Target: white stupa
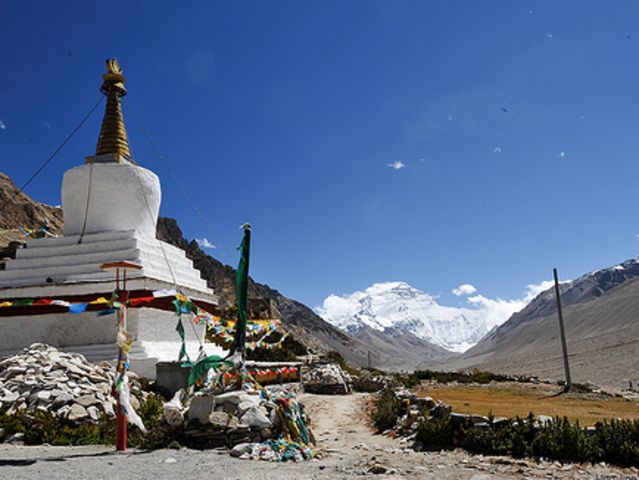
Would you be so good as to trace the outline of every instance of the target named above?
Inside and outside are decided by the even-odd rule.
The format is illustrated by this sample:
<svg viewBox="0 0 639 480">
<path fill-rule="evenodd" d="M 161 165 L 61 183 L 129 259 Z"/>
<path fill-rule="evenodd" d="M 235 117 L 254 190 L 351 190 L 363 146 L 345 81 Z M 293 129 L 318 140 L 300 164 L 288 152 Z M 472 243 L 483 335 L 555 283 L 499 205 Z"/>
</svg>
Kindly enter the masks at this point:
<svg viewBox="0 0 639 480">
<path fill-rule="evenodd" d="M 178 287 L 202 308 L 208 311 L 217 304 L 217 298 L 183 251 L 156 238 L 156 228 L 161 198 L 160 180 L 156 174 L 136 164 L 131 156 L 120 104 L 121 99 L 126 93 L 122 72 L 116 60 L 108 60 L 101 90 L 108 100 L 95 156 L 87 157 L 85 164 L 70 169 L 64 175 L 62 190 L 64 218 L 64 237 L 32 239 L 6 265 L 6 269 L 0 272 L 0 302 L 24 299 L 59 299 L 71 302 L 88 302 L 100 297 L 110 298 L 114 288 L 114 273 L 99 269 L 102 263 L 125 260 L 141 265 L 141 270 L 128 272 L 127 288 L 132 298 L 148 296 L 160 290 L 174 290 Z M 116 357 L 116 315 L 98 316 L 94 310 L 74 315 L 58 305 L 0 308 L 0 356 L 14 353 L 34 342 L 44 342 L 65 350 L 83 353 L 91 361 L 110 360 Z M 154 364 L 159 360 L 176 360 L 180 345 L 175 328 L 177 318 L 168 298 L 158 298 L 151 306 L 128 309 L 128 330 L 137 338 L 131 354 L 132 369 L 150 377 L 154 376 Z M 196 357 L 199 344 L 195 335 L 203 336 L 203 326 L 192 329 L 187 325 L 187 350 L 192 357 Z M 216 350 L 212 345 L 206 350 Z"/>
</svg>

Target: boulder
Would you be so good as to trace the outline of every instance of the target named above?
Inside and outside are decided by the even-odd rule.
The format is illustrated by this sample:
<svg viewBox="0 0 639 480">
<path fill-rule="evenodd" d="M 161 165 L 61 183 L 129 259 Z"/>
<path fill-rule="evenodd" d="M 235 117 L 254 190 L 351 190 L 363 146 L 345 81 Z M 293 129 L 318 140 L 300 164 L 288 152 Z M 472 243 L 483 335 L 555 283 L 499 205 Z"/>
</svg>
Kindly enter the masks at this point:
<svg viewBox="0 0 639 480">
<path fill-rule="evenodd" d="M 254 444 L 248 443 L 240 443 L 236 445 L 231 449 L 230 454 L 233 457 L 239 457 L 252 451 L 253 445 Z"/>
<path fill-rule="evenodd" d="M 305 376 L 303 384 L 304 390 L 311 393 L 324 394 L 346 394 L 351 392 L 352 377 L 341 369 L 340 365 L 334 364 L 324 364 L 313 367 Z"/>
<path fill-rule="evenodd" d="M 270 428 L 272 425 L 271 421 L 267 418 L 265 414 L 257 407 L 250 407 L 240 418 L 240 422 L 249 426 L 250 427 L 259 429 L 266 428 Z"/>
<path fill-rule="evenodd" d="M 208 424 L 210 417 L 214 410 L 216 403 L 216 397 L 213 395 L 195 395 L 191 400 L 188 412 L 188 421 L 198 420 L 202 424 Z"/>
<path fill-rule="evenodd" d="M 216 428 L 222 429 L 227 427 L 229 423 L 230 417 L 227 413 L 215 411 L 210 414 L 209 423 Z"/>
<path fill-rule="evenodd" d="M 67 419 L 71 421 L 77 421 L 82 420 L 88 417 L 89 415 L 86 409 L 82 406 L 78 404 L 73 404 L 71 408 L 67 415 Z"/>
</svg>

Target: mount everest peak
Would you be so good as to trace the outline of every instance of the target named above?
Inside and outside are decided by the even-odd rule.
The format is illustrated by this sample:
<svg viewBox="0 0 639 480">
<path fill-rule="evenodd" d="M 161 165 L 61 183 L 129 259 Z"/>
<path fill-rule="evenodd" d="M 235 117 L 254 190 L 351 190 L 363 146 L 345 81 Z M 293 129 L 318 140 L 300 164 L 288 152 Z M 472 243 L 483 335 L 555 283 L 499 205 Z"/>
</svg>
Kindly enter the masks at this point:
<svg viewBox="0 0 639 480">
<path fill-rule="evenodd" d="M 515 312 L 525 307 L 528 295 L 522 300 L 512 300 L 490 299 L 478 294 L 466 297 L 467 306 L 455 307 L 440 305 L 435 296 L 421 291 L 404 281 L 376 283 L 364 290 L 345 295 L 329 295 L 315 311 L 325 320 L 341 329 L 353 334 L 364 328 L 388 333 L 398 330 L 412 334 L 420 339 L 454 352 L 463 352 L 474 345 L 493 328 L 503 323 Z M 474 287 L 465 289 L 468 293 L 475 292 Z"/>
</svg>

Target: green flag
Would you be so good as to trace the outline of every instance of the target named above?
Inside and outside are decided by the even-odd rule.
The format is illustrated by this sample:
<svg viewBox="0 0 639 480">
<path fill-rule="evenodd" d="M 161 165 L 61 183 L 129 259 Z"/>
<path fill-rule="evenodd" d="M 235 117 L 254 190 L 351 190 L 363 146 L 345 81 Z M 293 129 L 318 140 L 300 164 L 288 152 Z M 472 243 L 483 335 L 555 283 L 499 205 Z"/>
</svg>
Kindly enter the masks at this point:
<svg viewBox="0 0 639 480">
<path fill-rule="evenodd" d="M 240 259 L 236 274 L 235 285 L 236 301 L 238 312 L 238 319 L 236 326 L 235 337 L 230 352 L 230 356 L 239 350 L 243 353 L 245 344 L 247 320 L 248 316 L 247 307 L 248 283 L 249 257 L 251 228 L 249 224 L 244 224 L 244 236 L 239 248 L 240 252 Z"/>
</svg>

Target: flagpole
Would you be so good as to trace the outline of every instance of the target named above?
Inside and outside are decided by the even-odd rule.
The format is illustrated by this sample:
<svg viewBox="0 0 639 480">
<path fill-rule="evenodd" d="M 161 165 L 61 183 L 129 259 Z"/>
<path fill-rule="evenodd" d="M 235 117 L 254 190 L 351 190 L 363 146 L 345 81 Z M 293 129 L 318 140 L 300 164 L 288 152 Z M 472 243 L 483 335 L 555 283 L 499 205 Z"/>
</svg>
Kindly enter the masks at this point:
<svg viewBox="0 0 639 480">
<path fill-rule="evenodd" d="M 243 371 L 246 358 L 246 332 L 248 317 L 247 305 L 248 289 L 248 278 L 250 251 L 251 225 L 246 223 L 242 226 L 244 233 L 243 239 L 239 248 L 240 252 L 240 258 L 236 275 L 235 287 L 237 310 L 238 308 L 238 320 L 236 324 L 236 331 L 234 341 L 232 345 L 230 355 L 240 353 L 240 368 L 238 372 L 238 389 L 242 389 L 242 381 L 241 372 Z"/>
</svg>

